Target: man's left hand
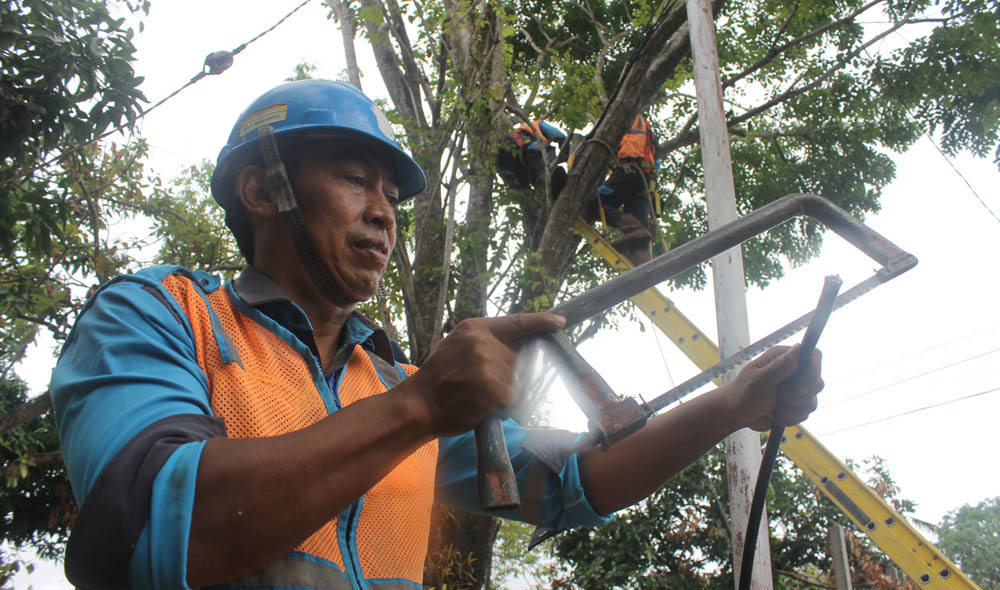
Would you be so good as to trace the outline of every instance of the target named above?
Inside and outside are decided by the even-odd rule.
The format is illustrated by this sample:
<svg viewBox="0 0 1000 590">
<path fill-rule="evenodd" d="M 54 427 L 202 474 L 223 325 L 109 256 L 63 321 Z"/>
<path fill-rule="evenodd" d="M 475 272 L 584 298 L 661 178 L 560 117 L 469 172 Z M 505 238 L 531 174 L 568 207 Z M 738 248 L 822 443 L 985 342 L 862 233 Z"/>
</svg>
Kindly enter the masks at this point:
<svg viewBox="0 0 1000 590">
<path fill-rule="evenodd" d="M 793 382 L 789 379 L 795 372 L 799 363 L 799 345 L 791 347 L 779 346 L 768 350 L 745 366 L 733 381 L 725 387 L 729 391 L 736 415 L 743 425 L 761 431 L 768 430 L 772 425 L 789 426 L 803 422 L 817 406 L 817 395 L 825 386 L 820 376 L 822 354 L 816 349 L 809 360 L 809 367 L 800 378 Z"/>
</svg>

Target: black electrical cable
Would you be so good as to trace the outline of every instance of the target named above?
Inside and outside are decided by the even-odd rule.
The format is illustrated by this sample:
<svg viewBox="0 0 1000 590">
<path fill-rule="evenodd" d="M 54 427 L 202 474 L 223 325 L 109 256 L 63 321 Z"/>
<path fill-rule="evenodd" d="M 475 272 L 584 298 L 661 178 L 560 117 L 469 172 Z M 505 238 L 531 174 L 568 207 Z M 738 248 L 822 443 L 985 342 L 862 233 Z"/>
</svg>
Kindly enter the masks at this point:
<svg viewBox="0 0 1000 590">
<path fill-rule="evenodd" d="M 739 590 L 750 590 L 757 537 L 762 518 L 766 493 L 784 432 L 784 425 L 773 424 L 761 462 L 749 514 L 739 577 Z M 799 350 L 798 367 L 788 381 L 793 383 L 802 378 L 808 368 L 819 338 L 833 309 L 842 281 L 838 276 L 827 276 L 815 311 L 808 326 Z"/>
</svg>

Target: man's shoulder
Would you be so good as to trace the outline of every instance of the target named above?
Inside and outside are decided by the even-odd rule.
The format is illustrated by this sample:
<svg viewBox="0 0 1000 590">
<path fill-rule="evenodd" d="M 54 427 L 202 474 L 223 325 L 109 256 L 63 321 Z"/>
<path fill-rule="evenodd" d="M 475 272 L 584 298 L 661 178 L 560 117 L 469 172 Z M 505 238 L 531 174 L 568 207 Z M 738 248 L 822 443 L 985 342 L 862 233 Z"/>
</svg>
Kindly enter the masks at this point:
<svg viewBox="0 0 1000 590">
<path fill-rule="evenodd" d="M 109 280 L 94 288 L 91 298 L 109 289 L 117 290 L 150 287 L 160 287 L 173 277 L 185 279 L 206 293 L 214 291 L 221 287 L 222 281 L 221 277 L 204 271 L 190 269 L 177 265 L 156 265 L 143 268 L 134 272 L 121 274 Z"/>
<path fill-rule="evenodd" d="M 205 292 L 210 292 L 222 287 L 222 277 L 202 270 L 194 270 L 177 265 L 159 265 L 144 268 L 130 275 L 123 275 L 123 277 L 130 277 L 141 282 L 149 282 L 162 283 L 172 276 L 185 278 Z"/>
<path fill-rule="evenodd" d="M 206 295 L 220 288 L 222 284 L 221 277 L 202 271 L 196 271 L 176 265 L 158 265 L 144 268 L 134 272 L 119 275 L 93 288 L 88 295 L 88 299 L 79 316 L 87 315 L 95 308 L 102 308 L 106 315 L 115 316 L 121 313 L 122 307 L 148 311 L 152 308 L 164 308 L 173 316 L 177 316 L 176 303 L 172 304 L 173 297 L 172 292 L 176 292 L 176 287 L 197 289 Z"/>
</svg>

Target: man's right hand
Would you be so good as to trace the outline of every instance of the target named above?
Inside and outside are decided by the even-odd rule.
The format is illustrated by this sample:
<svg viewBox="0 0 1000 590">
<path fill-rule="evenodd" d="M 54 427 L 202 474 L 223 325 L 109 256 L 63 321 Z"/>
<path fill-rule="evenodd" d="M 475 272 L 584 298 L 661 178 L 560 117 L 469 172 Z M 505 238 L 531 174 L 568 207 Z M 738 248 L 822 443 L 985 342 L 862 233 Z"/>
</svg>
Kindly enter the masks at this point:
<svg viewBox="0 0 1000 590">
<path fill-rule="evenodd" d="M 398 387 L 413 393 L 425 408 L 432 433 L 435 437 L 456 435 L 474 428 L 492 413 L 512 407 L 518 402 L 513 383 L 517 353 L 509 345 L 526 336 L 559 330 L 566 324 L 563 317 L 547 313 L 524 313 L 501 317 L 464 320 L 444 339 L 416 373 Z"/>
</svg>

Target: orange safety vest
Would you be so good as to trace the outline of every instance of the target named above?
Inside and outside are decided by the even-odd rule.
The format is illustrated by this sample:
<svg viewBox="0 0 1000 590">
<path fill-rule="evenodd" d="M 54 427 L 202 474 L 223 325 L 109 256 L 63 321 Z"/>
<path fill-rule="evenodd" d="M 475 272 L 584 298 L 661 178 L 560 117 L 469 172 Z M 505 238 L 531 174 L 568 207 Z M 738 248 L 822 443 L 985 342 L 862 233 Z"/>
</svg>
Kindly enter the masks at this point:
<svg viewBox="0 0 1000 590">
<path fill-rule="evenodd" d="M 551 143 L 552 140 L 545 135 L 539 125 L 540 121 L 536 120 L 530 124 L 522 122 L 511 135 L 518 147 L 523 148 L 527 145 L 536 140 Z"/>
<path fill-rule="evenodd" d="M 637 160 L 641 161 L 641 166 L 644 172 L 649 173 L 655 169 L 655 137 L 652 130 L 643 116 L 639 115 L 634 120 L 630 129 L 626 132 L 621 141 L 618 157 L 619 164 Z"/>
<path fill-rule="evenodd" d="M 289 433 L 312 425 L 329 414 L 316 385 L 318 366 L 276 335 L 236 309 L 226 288 L 205 294 L 185 276 L 171 275 L 162 282 L 188 316 L 194 335 L 198 363 L 205 375 L 210 393 L 212 411 L 225 419 L 228 437 L 239 438 L 269 437 Z M 255 585 L 351 588 L 348 572 L 365 579 L 371 590 L 398 588 L 402 579 L 421 585 L 428 540 L 437 458 L 436 439 L 417 450 L 365 493 L 362 500 L 320 528 L 285 557 L 258 571 L 233 581 Z M 357 344 L 343 371 L 338 391 L 342 407 L 388 390 L 387 381 L 401 381 L 400 366 L 408 377 L 417 367 L 400 364 L 393 366 Z"/>
</svg>

